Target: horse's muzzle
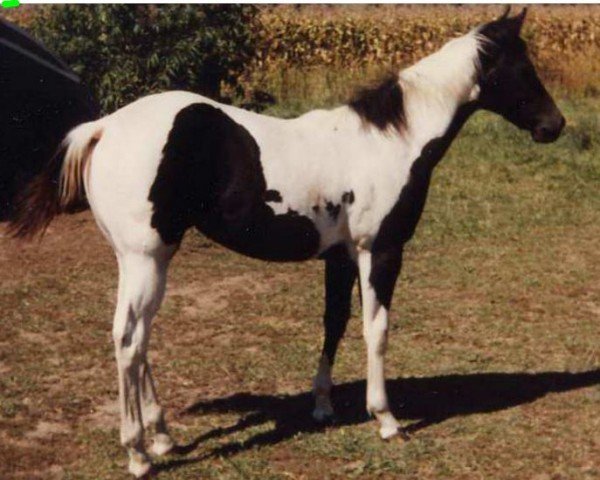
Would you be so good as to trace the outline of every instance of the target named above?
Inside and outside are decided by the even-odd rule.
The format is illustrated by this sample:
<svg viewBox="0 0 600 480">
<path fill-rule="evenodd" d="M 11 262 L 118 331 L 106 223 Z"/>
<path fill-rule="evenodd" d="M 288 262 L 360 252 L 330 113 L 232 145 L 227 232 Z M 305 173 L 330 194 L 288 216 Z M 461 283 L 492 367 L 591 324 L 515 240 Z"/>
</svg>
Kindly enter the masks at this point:
<svg viewBox="0 0 600 480">
<path fill-rule="evenodd" d="M 565 117 L 560 114 L 551 118 L 542 120 L 531 130 L 531 134 L 534 141 L 540 143 L 548 143 L 553 142 L 558 138 L 566 123 Z"/>
</svg>

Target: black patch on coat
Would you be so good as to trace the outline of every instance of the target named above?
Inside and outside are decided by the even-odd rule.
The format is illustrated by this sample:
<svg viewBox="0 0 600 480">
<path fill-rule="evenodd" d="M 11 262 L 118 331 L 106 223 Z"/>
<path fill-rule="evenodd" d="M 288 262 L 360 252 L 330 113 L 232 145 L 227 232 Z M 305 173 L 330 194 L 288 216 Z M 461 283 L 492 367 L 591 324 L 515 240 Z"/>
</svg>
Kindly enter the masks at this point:
<svg viewBox="0 0 600 480">
<path fill-rule="evenodd" d="M 344 192 L 341 199 L 343 203 L 352 204 L 353 204 L 355 200 L 355 196 L 353 191 L 351 190 L 347 192 Z"/>
<path fill-rule="evenodd" d="M 322 353 L 327 356 L 330 365 L 333 365 L 339 343 L 345 332 L 351 313 L 352 288 L 358 275 L 358 269 L 356 264 L 349 256 L 347 246 L 338 244 L 329 248 L 322 256 L 325 260 L 325 311 L 323 319 L 325 330 L 325 336 Z"/>
<path fill-rule="evenodd" d="M 315 213 L 319 213 L 320 209 L 319 205 L 314 205 L 312 208 L 312 209 Z"/>
<path fill-rule="evenodd" d="M 279 191 L 275 190 L 267 190 L 265 193 L 264 198 L 265 202 L 281 203 L 283 200 L 281 195 Z"/>
<path fill-rule="evenodd" d="M 372 250 L 371 269 L 369 280 L 374 290 L 379 303 L 385 307 L 389 311 L 396 282 L 401 268 L 402 261 L 403 247 L 384 250 Z"/>
<path fill-rule="evenodd" d="M 333 221 L 336 221 L 338 217 L 341 210 L 341 205 L 339 204 L 333 204 L 332 202 L 328 201 L 326 204 L 326 209 L 329 215 Z"/>
<path fill-rule="evenodd" d="M 350 108 L 356 112 L 365 124 L 374 126 L 380 130 L 385 131 L 391 126 L 399 131 L 403 128 L 405 121 L 403 94 L 399 81 L 398 75 L 390 75 L 382 82 L 378 86 L 365 88 L 359 91 L 349 103 Z"/>
<path fill-rule="evenodd" d="M 267 189 L 260 161 L 260 149 L 249 132 L 219 109 L 209 105 L 197 103 L 184 108 L 177 115 L 163 151 L 163 156 L 148 198 L 155 206 L 151 224 L 159 233 L 163 241 L 168 244 L 179 243 L 187 227 L 195 226 L 208 237 L 237 252 L 260 259 L 279 261 L 303 260 L 313 257 L 318 251 L 320 236 L 312 221 L 306 217 L 293 213 L 278 215 L 264 202 Z"/>
<path fill-rule="evenodd" d="M 372 246 L 372 267 L 370 275 L 370 282 L 375 290 L 379 302 L 389 309 L 396 279 L 401 266 L 403 245 L 412 238 L 425 204 L 431 177 L 434 168 L 439 162 L 466 121 L 477 108 L 476 103 L 469 103 L 459 108 L 448 129 L 444 136 L 432 140 L 426 144 L 417 160 L 413 163 L 407 184 L 403 187 L 398 200 L 389 213 L 384 217 Z"/>
</svg>

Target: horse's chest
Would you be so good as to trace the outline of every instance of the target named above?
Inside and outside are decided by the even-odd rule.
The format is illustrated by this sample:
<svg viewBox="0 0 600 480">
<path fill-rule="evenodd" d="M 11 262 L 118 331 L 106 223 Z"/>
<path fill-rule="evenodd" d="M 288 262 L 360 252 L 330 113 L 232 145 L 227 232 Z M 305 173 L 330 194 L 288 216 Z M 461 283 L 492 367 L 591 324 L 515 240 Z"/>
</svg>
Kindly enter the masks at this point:
<svg viewBox="0 0 600 480">
<path fill-rule="evenodd" d="M 416 160 L 412 162 L 404 180 L 403 185 L 395 202 L 388 212 L 382 219 L 376 236 L 373 243 L 374 249 L 386 249 L 401 246 L 412 238 L 424 209 L 429 189 L 433 169 L 442 157 L 447 147 L 446 139 L 434 139 L 425 146 Z"/>
</svg>

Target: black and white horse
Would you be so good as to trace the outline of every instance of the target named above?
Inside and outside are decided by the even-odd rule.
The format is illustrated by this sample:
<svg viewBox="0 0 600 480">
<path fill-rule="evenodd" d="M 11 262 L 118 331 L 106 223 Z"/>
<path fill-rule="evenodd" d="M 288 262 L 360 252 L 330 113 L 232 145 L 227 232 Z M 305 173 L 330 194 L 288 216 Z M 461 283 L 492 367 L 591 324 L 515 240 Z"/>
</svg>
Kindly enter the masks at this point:
<svg viewBox="0 0 600 480">
<path fill-rule="evenodd" d="M 387 341 L 388 315 L 395 283 L 401 267 L 403 246 L 411 238 L 423 209 L 432 171 L 471 114 L 480 109 L 496 112 L 518 127 L 529 131 L 537 143 L 556 140 L 566 122 L 539 79 L 519 35 L 526 11 L 515 17 L 504 16 L 446 44 L 443 48 L 337 109 L 312 111 L 296 119 L 284 120 L 253 113 L 186 92 L 169 92 L 145 97 L 99 120 L 79 126 L 66 137 L 63 151 L 30 187 L 13 227 L 23 237 L 42 230 L 55 214 L 69 209 L 86 195 L 98 225 L 115 250 L 119 267 L 118 297 L 113 332 L 118 366 L 121 416 L 121 441 L 130 454 L 129 471 L 140 477 L 151 467 L 144 445 L 144 428 L 155 427 L 153 454 L 163 454 L 173 447 L 154 386 L 146 355 L 151 323 L 163 299 L 168 266 L 186 230 L 191 227 L 238 253 L 269 261 L 298 261 L 321 257 L 326 263 L 325 342 L 314 383 L 315 418 L 320 421 L 334 414 L 330 402 L 331 372 L 336 350 L 349 318 L 351 291 L 357 277 L 361 288 L 364 334 L 367 347 L 367 408 L 379 421 L 381 436 L 386 439 L 400 433 L 399 423 L 390 411 L 384 383 L 384 357 Z"/>
</svg>

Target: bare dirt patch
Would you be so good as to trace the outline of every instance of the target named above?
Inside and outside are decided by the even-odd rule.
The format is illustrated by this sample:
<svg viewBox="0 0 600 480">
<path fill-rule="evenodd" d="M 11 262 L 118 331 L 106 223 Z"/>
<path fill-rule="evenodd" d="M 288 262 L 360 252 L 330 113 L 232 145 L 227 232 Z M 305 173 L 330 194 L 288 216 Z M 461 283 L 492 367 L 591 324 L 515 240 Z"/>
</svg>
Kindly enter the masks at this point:
<svg viewBox="0 0 600 480">
<path fill-rule="evenodd" d="M 119 424 L 120 413 L 118 399 L 114 397 L 110 399 L 106 399 L 103 401 L 99 400 L 97 404 L 92 407 L 92 412 L 87 417 L 85 421 L 92 427 L 96 427 L 102 429 L 107 429 L 118 428 Z"/>
<path fill-rule="evenodd" d="M 65 435 L 71 433 L 71 428 L 67 425 L 63 423 L 42 421 L 39 422 L 34 430 L 26 433 L 25 437 L 30 440 L 46 440 L 56 435 Z"/>
<path fill-rule="evenodd" d="M 166 299 L 179 300 L 183 302 L 182 313 L 189 317 L 196 318 L 203 315 L 209 315 L 226 309 L 230 304 L 232 295 L 244 294 L 254 296 L 264 294 L 270 290 L 269 283 L 259 281 L 250 274 L 228 276 L 212 283 L 198 281 L 183 285 L 169 286 L 166 293 Z M 276 277 L 271 280 L 277 282 L 280 277 Z"/>
</svg>

